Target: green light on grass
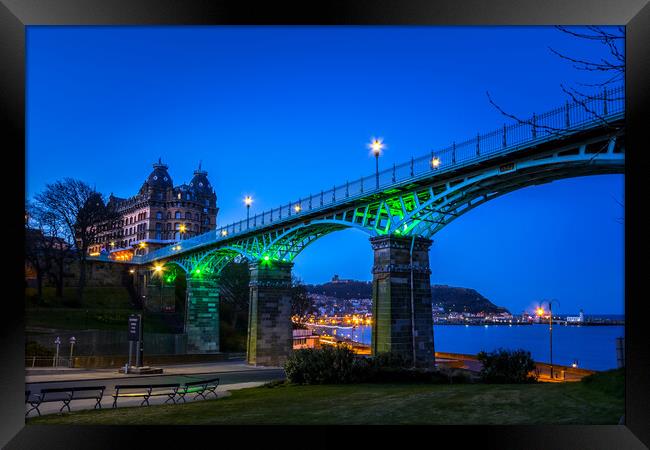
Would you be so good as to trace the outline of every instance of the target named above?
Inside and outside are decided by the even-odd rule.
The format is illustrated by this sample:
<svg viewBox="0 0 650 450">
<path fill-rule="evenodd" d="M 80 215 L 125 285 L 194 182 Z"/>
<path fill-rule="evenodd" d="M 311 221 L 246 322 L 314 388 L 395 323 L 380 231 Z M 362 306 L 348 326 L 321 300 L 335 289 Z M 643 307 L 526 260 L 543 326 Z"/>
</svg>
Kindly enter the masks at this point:
<svg viewBox="0 0 650 450">
<path fill-rule="evenodd" d="M 270 258 L 267 254 L 265 257 L 264 255 L 264 260 L 267 261 L 269 261 Z"/>
<path fill-rule="evenodd" d="M 196 274 L 200 274 L 201 272 L 201 270 L 200 269 L 196 269 L 195 272 Z"/>
</svg>

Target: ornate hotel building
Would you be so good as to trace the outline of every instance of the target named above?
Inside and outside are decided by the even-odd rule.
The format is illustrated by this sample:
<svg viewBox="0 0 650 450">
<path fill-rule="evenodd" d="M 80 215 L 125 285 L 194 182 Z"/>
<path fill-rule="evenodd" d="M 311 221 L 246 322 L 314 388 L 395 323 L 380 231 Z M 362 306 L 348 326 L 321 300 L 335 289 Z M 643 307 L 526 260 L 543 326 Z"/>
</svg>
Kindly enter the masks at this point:
<svg viewBox="0 0 650 450">
<path fill-rule="evenodd" d="M 151 251 L 198 235 L 215 228 L 218 209 L 216 205 L 216 195 L 207 177 L 208 173 L 201 170 L 200 164 L 189 184 L 184 184 L 174 187 L 166 165 L 159 161 L 153 165 L 153 170 L 135 196 L 128 198 L 120 198 L 111 194 L 107 205 L 113 205 L 121 216 L 120 220 L 110 226 L 103 225 L 96 241 L 89 249 L 90 254 L 96 256 L 108 253 L 110 258 L 125 261 L 129 260 L 135 255 L 143 255 Z"/>
</svg>

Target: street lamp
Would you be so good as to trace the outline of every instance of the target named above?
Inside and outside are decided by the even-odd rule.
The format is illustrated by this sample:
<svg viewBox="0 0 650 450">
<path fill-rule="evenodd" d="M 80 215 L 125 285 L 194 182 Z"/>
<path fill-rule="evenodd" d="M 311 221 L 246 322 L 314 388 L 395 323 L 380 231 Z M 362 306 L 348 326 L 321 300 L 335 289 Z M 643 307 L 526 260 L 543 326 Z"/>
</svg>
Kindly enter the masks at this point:
<svg viewBox="0 0 650 450">
<path fill-rule="evenodd" d="M 181 241 L 183 238 L 183 234 L 186 232 L 187 228 L 185 224 L 180 224 L 179 228 L 180 236 Z"/>
<path fill-rule="evenodd" d="M 553 375 L 554 375 L 553 357 L 552 348 L 552 326 L 553 322 L 552 309 L 552 303 L 554 302 L 561 306 L 557 300 L 548 300 L 549 312 L 549 333 L 550 355 L 550 373 L 551 379 L 554 379 Z M 541 304 L 536 310 L 536 314 L 541 318 L 544 314 L 544 310 Z"/>
<path fill-rule="evenodd" d="M 381 139 L 374 139 L 374 137 L 372 141 L 369 145 L 375 157 L 376 161 L 376 187 L 379 188 L 379 180 L 378 159 L 381 152 L 384 147 L 383 142 Z"/>
<path fill-rule="evenodd" d="M 252 197 L 250 196 L 246 196 L 244 200 L 244 202 L 247 208 L 247 230 L 249 227 L 249 221 L 250 211 L 250 207 L 252 203 Z"/>
<path fill-rule="evenodd" d="M 162 298 L 163 286 L 163 270 L 162 266 L 158 265 L 154 267 L 154 271 L 159 275 L 160 281 L 160 309 L 162 313 L 163 300 Z"/>
<path fill-rule="evenodd" d="M 431 165 L 433 169 L 437 169 L 440 166 L 441 162 L 440 158 L 436 156 L 433 156 L 431 160 Z"/>
</svg>

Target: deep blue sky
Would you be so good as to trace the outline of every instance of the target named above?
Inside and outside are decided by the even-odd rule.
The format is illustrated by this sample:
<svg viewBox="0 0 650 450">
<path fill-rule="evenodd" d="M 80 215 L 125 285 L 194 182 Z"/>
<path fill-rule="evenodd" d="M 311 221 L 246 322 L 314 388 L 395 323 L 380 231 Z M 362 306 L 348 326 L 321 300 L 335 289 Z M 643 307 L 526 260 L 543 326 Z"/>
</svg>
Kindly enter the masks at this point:
<svg viewBox="0 0 650 450">
<path fill-rule="evenodd" d="M 218 195 L 219 225 L 244 218 L 243 195 L 254 196 L 253 213 L 373 172 L 375 163 L 366 146 L 372 136 L 382 136 L 388 147 L 379 162 L 383 168 L 503 125 L 504 117 L 487 102 L 487 89 L 505 109 L 525 116 L 550 109 L 566 101 L 558 85 L 594 81 L 594 74 L 579 71 L 549 52 L 549 45 L 570 55 L 594 59 L 605 55 L 600 44 L 573 39 L 549 27 L 27 27 L 27 195 L 29 199 L 48 183 L 67 176 L 83 179 L 105 194 L 134 196 L 159 156 L 169 166 L 174 185 L 189 181 L 200 159 Z M 497 304 L 519 313 L 542 298 L 557 298 L 560 313 L 623 313 L 624 243 L 623 218 L 623 176 L 613 175 L 571 179 L 520 190 L 492 201 L 464 215 L 435 236 L 431 253 L 432 283 L 474 288 Z M 308 283 L 326 282 L 336 273 L 345 278 L 371 280 L 372 253 L 366 235 L 350 230 L 326 236 L 296 258 L 295 273 Z"/>
</svg>

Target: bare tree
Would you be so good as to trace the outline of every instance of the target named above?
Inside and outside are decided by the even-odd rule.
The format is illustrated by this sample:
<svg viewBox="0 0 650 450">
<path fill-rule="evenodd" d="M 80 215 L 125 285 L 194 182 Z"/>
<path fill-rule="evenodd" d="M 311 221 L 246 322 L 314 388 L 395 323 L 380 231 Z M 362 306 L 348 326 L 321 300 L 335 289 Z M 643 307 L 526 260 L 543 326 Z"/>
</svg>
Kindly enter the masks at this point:
<svg viewBox="0 0 650 450">
<path fill-rule="evenodd" d="M 106 205 L 101 194 L 84 182 L 69 177 L 51 184 L 47 184 L 45 190 L 35 197 L 35 204 L 43 213 L 51 215 L 61 233 L 67 237 L 70 245 L 75 248 L 75 255 L 79 263 L 78 301 L 82 302 L 86 279 L 87 256 L 89 247 L 96 239 L 102 226 L 113 223 L 119 216 L 114 209 Z"/>
<path fill-rule="evenodd" d="M 592 117 L 600 121 L 606 126 L 611 126 L 606 118 L 593 107 L 593 100 L 601 100 L 605 102 L 623 99 L 618 97 L 608 97 L 608 86 L 624 81 L 625 69 L 625 59 L 624 55 L 625 31 L 623 27 L 617 27 L 615 31 L 609 31 L 601 27 L 593 26 L 579 27 L 579 31 L 574 31 L 562 26 L 555 26 L 558 30 L 573 37 L 598 44 L 605 48 L 608 55 L 597 60 L 589 60 L 570 56 L 549 46 L 549 51 L 564 60 L 572 64 L 577 71 L 596 72 L 605 76 L 602 81 L 594 83 L 576 83 L 580 88 L 560 84 L 560 88 L 572 101 L 583 109 Z M 552 134 L 562 135 L 562 129 L 554 127 L 537 124 L 534 117 L 527 119 L 523 119 L 513 114 L 507 112 L 494 101 L 489 92 L 486 92 L 489 102 L 503 115 L 521 124 L 532 126 Z M 591 88 L 591 93 L 584 90 Z"/>
<path fill-rule="evenodd" d="M 37 279 L 38 301 L 42 302 L 42 287 L 44 275 L 48 277 L 50 281 L 54 283 L 56 288 L 56 297 L 63 298 L 63 289 L 65 268 L 72 256 L 72 250 L 71 239 L 66 234 L 66 229 L 54 214 L 32 203 L 27 203 L 26 210 L 26 230 L 25 253 L 26 259 L 36 272 Z"/>
<path fill-rule="evenodd" d="M 303 317 L 312 311 L 312 307 L 311 300 L 309 299 L 307 290 L 301 279 L 295 276 L 292 276 L 291 299 L 291 309 L 292 315 L 296 315 L 300 317 Z"/>
</svg>

